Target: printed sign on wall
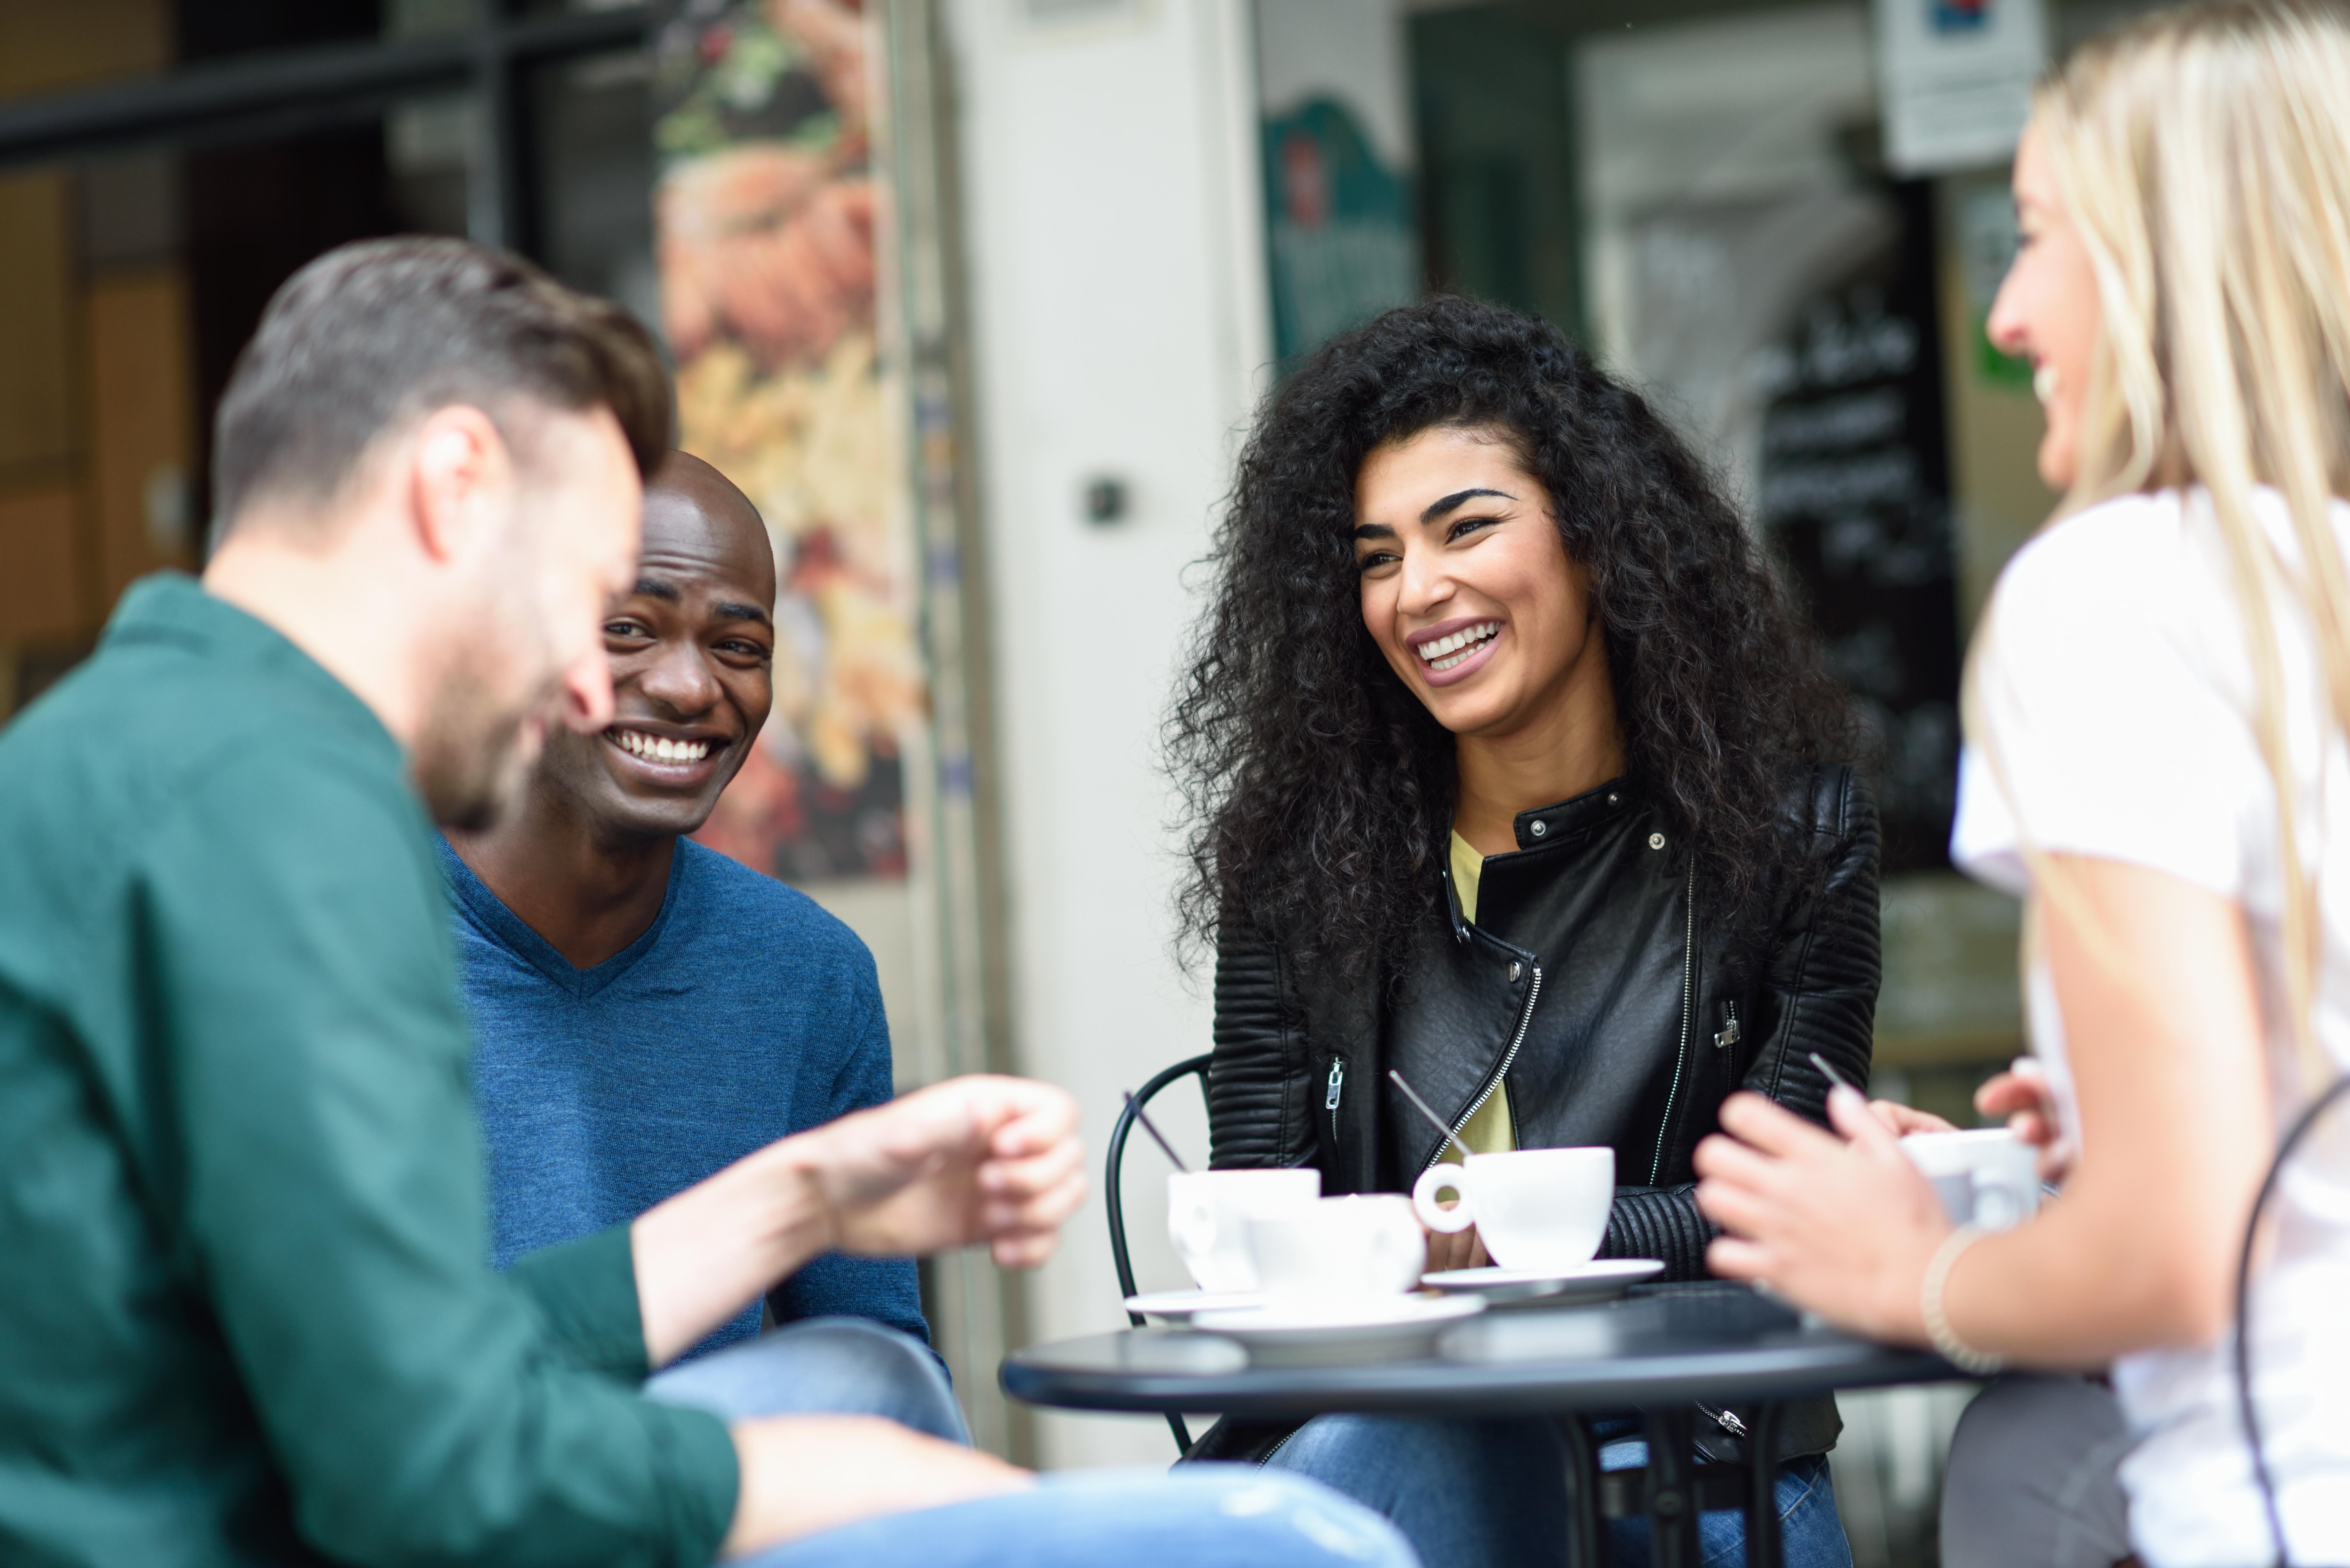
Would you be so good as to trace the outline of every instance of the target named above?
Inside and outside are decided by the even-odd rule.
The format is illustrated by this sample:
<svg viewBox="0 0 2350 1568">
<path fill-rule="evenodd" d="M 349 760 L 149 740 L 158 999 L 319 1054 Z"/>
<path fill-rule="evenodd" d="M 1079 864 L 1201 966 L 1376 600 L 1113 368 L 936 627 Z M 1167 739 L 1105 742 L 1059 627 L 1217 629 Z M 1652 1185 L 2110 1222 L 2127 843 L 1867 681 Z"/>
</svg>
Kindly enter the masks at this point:
<svg viewBox="0 0 2350 1568">
<path fill-rule="evenodd" d="M 1887 161 L 1898 175 L 1919 176 L 2001 163 L 2010 158 L 2027 117 L 2031 88 L 2048 61 L 2047 30 L 2042 0 L 1875 0 L 1873 10 Z"/>
</svg>

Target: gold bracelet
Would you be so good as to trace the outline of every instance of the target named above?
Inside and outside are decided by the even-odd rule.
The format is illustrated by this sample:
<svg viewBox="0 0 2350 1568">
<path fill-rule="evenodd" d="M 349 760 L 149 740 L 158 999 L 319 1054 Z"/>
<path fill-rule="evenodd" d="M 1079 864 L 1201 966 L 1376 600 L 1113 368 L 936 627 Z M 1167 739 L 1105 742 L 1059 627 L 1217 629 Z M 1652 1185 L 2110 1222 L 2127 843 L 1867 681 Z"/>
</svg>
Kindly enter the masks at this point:
<svg viewBox="0 0 2350 1568">
<path fill-rule="evenodd" d="M 1944 1312 L 1943 1294 L 1949 1273 L 1961 1254 L 1987 1232 L 1972 1224 L 1962 1224 L 1951 1231 L 1933 1254 L 1920 1287 L 1921 1315 L 1932 1347 L 1952 1365 L 1971 1375 L 1984 1377 L 2003 1370 L 2009 1365 L 2007 1357 L 1969 1347 L 1952 1329 Z"/>
</svg>

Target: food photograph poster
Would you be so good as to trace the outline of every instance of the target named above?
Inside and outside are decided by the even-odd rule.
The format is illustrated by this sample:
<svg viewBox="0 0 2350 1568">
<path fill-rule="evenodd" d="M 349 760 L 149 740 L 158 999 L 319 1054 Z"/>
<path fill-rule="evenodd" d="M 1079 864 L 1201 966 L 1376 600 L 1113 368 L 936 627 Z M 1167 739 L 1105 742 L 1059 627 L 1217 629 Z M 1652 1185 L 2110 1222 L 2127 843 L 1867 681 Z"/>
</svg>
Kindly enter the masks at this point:
<svg viewBox="0 0 2350 1568">
<path fill-rule="evenodd" d="M 663 327 L 675 358 L 681 446 L 722 470 L 761 510 L 777 556 L 775 708 L 757 745 L 697 839 L 755 868 L 795 884 L 906 877 L 904 741 L 923 720 L 926 696 L 915 623 L 915 559 L 877 357 L 877 228 L 884 203 L 870 162 L 872 26 L 861 6 L 838 0 L 685 0 L 663 32 L 656 99 L 656 141 L 661 170 L 656 202 Z"/>
</svg>

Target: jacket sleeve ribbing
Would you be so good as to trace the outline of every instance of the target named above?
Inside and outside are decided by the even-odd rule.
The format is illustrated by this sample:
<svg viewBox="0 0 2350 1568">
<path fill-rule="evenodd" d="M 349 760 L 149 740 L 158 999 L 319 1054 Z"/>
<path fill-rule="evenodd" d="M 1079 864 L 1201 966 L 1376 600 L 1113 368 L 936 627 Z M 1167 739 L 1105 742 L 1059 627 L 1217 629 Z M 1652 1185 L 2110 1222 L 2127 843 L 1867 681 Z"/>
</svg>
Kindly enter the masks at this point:
<svg viewBox="0 0 2350 1568">
<path fill-rule="evenodd" d="M 1879 827 L 1876 805 L 1865 784 L 1849 770 L 1838 768 L 1823 775 L 1815 827 L 1825 867 L 1797 922 L 1784 931 L 1763 980 L 1769 1032 L 1742 1085 L 1824 1127 L 1828 1082 L 1808 1058 L 1815 1052 L 1851 1082 L 1865 1086 L 1870 1079 L 1875 1009 L 1881 976 L 1881 934 L 1878 901 Z"/>
<path fill-rule="evenodd" d="M 1708 1278 L 1704 1252 L 1713 1231 L 1695 1208 L 1692 1183 L 1669 1188 L 1619 1189 L 1612 1206 L 1607 1232 L 1597 1254 L 1602 1259 L 1628 1258 L 1656 1259 L 1665 1263 L 1664 1282 L 1680 1282 Z"/>
<path fill-rule="evenodd" d="M 1212 1167 L 1221 1168 L 1277 1167 L 1298 1163 L 1312 1148 L 1313 1122 L 1302 1113 L 1302 1084 L 1311 1073 L 1282 994 L 1282 959 L 1277 948 L 1252 924 L 1229 914 L 1220 926 L 1213 997 L 1212 1064 L 1208 1096 Z"/>
</svg>

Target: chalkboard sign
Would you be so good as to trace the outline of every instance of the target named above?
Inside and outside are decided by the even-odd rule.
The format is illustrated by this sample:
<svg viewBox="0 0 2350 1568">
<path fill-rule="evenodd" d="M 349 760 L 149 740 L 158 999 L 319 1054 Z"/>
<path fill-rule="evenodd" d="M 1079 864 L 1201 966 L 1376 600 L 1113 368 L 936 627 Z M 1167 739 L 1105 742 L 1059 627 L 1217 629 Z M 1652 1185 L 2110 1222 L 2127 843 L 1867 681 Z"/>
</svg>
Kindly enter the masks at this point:
<svg viewBox="0 0 2350 1568">
<path fill-rule="evenodd" d="M 1886 872 L 1946 867 L 1957 763 L 1959 650 L 1946 438 L 1936 319 L 1930 201 L 1924 182 L 1906 182 L 1887 190 L 1901 218 L 1886 244 L 1798 309 L 1794 329 L 1759 365 L 1768 400 L 1758 475 L 1762 527 L 1812 608 L 1832 662 L 1877 741 L 1876 780 L 1883 826 Z"/>
</svg>

